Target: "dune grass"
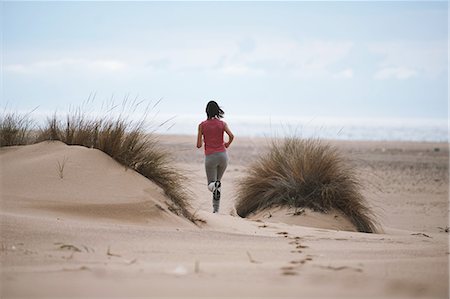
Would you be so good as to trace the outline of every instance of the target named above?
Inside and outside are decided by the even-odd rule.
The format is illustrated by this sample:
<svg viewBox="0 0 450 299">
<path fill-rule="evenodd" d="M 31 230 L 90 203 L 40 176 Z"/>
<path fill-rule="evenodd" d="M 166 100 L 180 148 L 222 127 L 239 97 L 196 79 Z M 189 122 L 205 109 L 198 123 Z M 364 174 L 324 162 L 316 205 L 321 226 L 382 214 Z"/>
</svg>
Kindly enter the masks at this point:
<svg viewBox="0 0 450 299">
<path fill-rule="evenodd" d="M 146 121 L 148 113 L 146 112 L 140 121 L 130 121 L 123 112 L 116 116 L 109 112 L 102 116 L 90 117 L 80 109 L 70 113 L 63 119 L 55 114 L 47 120 L 43 126 L 37 129 L 38 133 L 34 139 L 29 139 L 29 133 L 32 127 L 28 117 L 23 117 L 16 113 L 8 114 L 1 118 L 0 133 L 2 137 L 2 146 L 28 144 L 50 140 L 57 140 L 70 145 L 78 145 L 101 150 L 126 167 L 131 168 L 160 186 L 170 200 L 169 209 L 173 212 L 195 222 L 195 217 L 191 212 L 190 201 L 190 194 L 184 186 L 186 178 L 173 166 L 170 154 L 158 145 L 158 141 L 154 134 L 147 132 Z"/>
<path fill-rule="evenodd" d="M 267 153 L 261 156 L 249 167 L 247 176 L 238 183 L 236 210 L 241 217 L 245 217 L 253 212 L 277 206 L 284 206 L 298 208 L 302 207 L 325 213 L 333 209 L 343 212 L 360 232 L 377 232 L 377 224 L 371 211 L 367 205 L 360 191 L 360 183 L 355 173 L 335 148 L 317 139 L 303 139 L 295 137 L 290 137 L 272 142 Z"/>
<path fill-rule="evenodd" d="M 32 133 L 33 123 L 28 114 L 23 115 L 15 112 L 8 112 L 4 111 L 0 116 L 0 146 L 4 146 L 23 145 L 30 143 Z"/>
</svg>

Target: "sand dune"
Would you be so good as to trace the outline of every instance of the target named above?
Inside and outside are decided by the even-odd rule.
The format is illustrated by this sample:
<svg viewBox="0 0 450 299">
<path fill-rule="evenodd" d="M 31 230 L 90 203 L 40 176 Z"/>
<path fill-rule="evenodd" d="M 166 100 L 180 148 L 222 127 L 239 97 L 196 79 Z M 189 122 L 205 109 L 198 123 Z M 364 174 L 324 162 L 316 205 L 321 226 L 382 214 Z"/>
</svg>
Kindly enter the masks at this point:
<svg viewBox="0 0 450 299">
<path fill-rule="evenodd" d="M 142 176 L 125 168 L 100 151 L 54 142 L 46 142 L 35 145 L 0 149 L 1 181 L 1 298 L 126 298 L 135 297 L 282 298 L 448 298 L 448 213 L 448 148 L 447 144 L 369 142 L 336 142 L 337 146 L 354 161 L 357 171 L 364 179 L 364 194 L 375 211 L 385 231 L 381 234 L 365 234 L 352 231 L 352 227 L 338 214 L 319 215 L 307 211 L 300 216 L 286 215 L 294 211 L 275 209 L 246 219 L 237 217 L 234 210 L 234 190 L 252 157 L 265 150 L 263 139 L 238 139 L 230 150 L 230 164 L 223 181 L 223 195 L 220 215 L 211 214 L 211 193 L 207 192 L 201 151 L 195 150 L 192 136 L 161 136 L 161 144 L 175 153 L 175 163 L 189 178 L 189 187 L 193 194 L 192 206 L 197 217 L 203 220 L 198 227 L 168 211 L 165 196 L 160 188 Z"/>
<path fill-rule="evenodd" d="M 2 197 L 3 211 L 28 210 L 32 213 L 37 210 L 41 213 L 58 215 L 62 213 L 68 216 L 86 217 L 90 220 L 99 221 L 103 219 L 134 223 L 169 224 L 185 226 L 191 226 L 187 221 L 175 215 L 168 210 L 164 193 L 158 186 L 134 171 L 127 169 L 99 150 L 76 146 L 68 146 L 60 142 L 43 142 L 38 144 L 22 147 L 3 148 L 0 156 L 2 168 Z"/>
</svg>

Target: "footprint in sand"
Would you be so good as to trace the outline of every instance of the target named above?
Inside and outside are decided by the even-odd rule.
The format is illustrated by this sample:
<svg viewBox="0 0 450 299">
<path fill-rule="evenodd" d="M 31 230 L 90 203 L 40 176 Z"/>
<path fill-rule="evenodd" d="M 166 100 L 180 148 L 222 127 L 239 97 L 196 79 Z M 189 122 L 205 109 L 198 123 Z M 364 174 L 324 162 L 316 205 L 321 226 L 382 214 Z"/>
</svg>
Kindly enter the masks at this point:
<svg viewBox="0 0 450 299">
<path fill-rule="evenodd" d="M 296 260 L 289 262 L 292 264 L 304 264 L 308 261 L 312 261 L 313 260 L 312 257 L 308 256 L 305 258 L 300 260 Z"/>
<path fill-rule="evenodd" d="M 299 267 L 309 261 L 313 261 L 312 256 L 308 255 L 304 258 L 299 260 L 293 260 L 289 262 L 289 266 L 282 267 L 280 268 L 282 271 L 282 275 L 298 275 L 297 271 Z M 296 236 L 289 239 L 293 240 L 289 242 L 289 244 L 295 246 L 295 250 L 292 250 L 291 253 L 302 253 L 302 249 L 310 248 L 309 247 L 300 243 L 301 237 Z M 288 237 L 288 233 L 286 232 L 278 232 L 277 234 L 283 235 L 284 237 Z"/>
<path fill-rule="evenodd" d="M 288 236 L 288 232 L 283 232 L 285 231 L 281 232 L 277 232 L 278 235 L 283 235 L 283 237 L 287 238 Z"/>
</svg>

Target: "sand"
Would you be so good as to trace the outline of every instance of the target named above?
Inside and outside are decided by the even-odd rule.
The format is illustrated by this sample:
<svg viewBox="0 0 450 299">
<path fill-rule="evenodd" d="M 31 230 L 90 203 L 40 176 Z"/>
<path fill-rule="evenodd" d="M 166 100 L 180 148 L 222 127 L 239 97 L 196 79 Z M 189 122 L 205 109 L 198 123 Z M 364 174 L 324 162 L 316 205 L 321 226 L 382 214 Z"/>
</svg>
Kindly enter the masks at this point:
<svg viewBox="0 0 450 299">
<path fill-rule="evenodd" d="M 231 298 L 449 298 L 448 200 L 448 144 L 441 143 L 332 141 L 355 167 L 363 183 L 363 193 L 376 214 L 384 231 L 378 234 L 356 233 L 342 215 L 318 215 L 309 211 L 299 216 L 285 216 L 296 211 L 273 209 L 270 214 L 263 212 L 248 219 L 237 217 L 234 208 L 236 182 L 245 175 L 245 169 L 258 155 L 266 150 L 265 138 L 238 138 L 229 150 L 230 163 L 224 178 L 220 215 L 212 214 L 211 193 L 207 190 L 202 151 L 195 148 L 195 136 L 160 136 L 162 146 L 173 153 L 175 163 L 188 178 L 187 183 L 193 198 L 192 205 L 196 214 L 204 223 L 197 226 L 171 213 L 167 207 L 167 200 L 160 188 L 140 175 L 120 165 L 100 151 L 56 142 L 46 142 L 34 145 L 0 149 L 1 185 L 1 298 L 128 298 L 132 297 Z"/>
</svg>

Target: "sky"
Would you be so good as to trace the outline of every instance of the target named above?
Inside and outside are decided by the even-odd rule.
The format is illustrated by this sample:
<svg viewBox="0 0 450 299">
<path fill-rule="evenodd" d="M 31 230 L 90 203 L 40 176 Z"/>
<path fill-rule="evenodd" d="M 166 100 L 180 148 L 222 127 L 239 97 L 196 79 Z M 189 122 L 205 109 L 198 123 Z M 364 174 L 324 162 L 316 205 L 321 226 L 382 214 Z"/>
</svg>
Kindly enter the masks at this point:
<svg viewBox="0 0 450 299">
<path fill-rule="evenodd" d="M 38 106 L 40 112 L 63 111 L 81 104 L 95 93 L 95 106 L 112 100 L 120 103 L 126 96 L 150 102 L 161 100 L 158 112 L 168 116 L 203 115 L 208 100 L 216 100 L 229 116 L 367 118 L 448 119 L 448 5 L 446 1 L 402 2 L 369 1 L 361 2 L 111 2 L 25 2 L 1 1 L 2 57 L 2 106 L 26 112 Z"/>
</svg>

